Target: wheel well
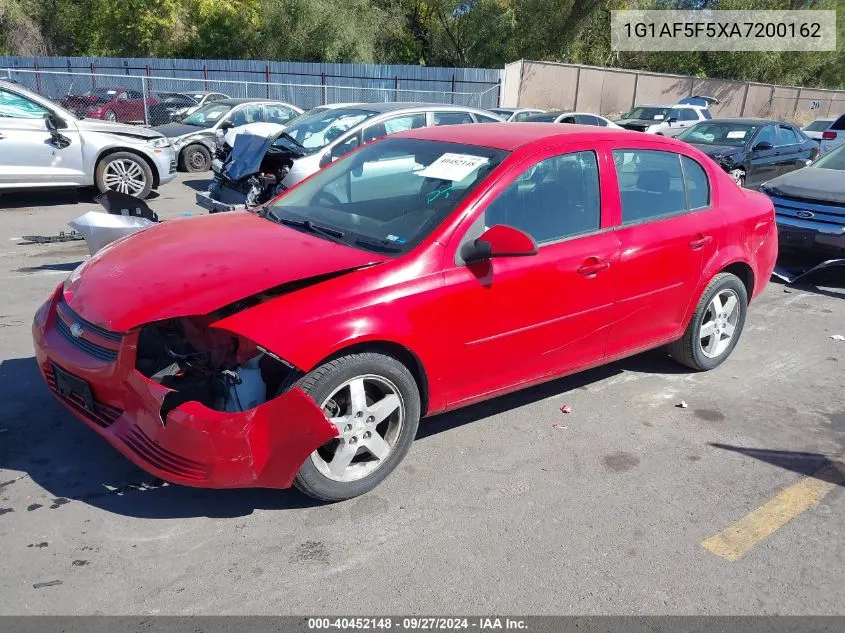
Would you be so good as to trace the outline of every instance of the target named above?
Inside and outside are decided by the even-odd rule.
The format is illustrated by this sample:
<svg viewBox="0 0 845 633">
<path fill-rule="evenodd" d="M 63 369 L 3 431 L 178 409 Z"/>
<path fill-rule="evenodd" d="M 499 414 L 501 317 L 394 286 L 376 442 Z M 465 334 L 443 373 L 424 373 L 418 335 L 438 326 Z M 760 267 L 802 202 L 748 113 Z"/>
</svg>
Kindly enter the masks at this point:
<svg viewBox="0 0 845 633">
<path fill-rule="evenodd" d="M 746 262 L 736 262 L 724 268 L 721 272 L 731 273 L 738 277 L 742 282 L 746 289 L 748 299 L 750 300 L 754 287 L 754 274 L 752 269 Z"/>
<path fill-rule="evenodd" d="M 103 159 L 110 155 L 121 152 L 129 153 L 139 157 L 148 165 L 153 176 L 153 181 L 152 188 L 157 189 L 160 183 L 158 171 L 154 163 L 146 156 L 144 154 L 129 148 L 123 147 L 113 147 L 104 151 L 99 155 L 95 164 L 95 169 Z"/>
<path fill-rule="evenodd" d="M 415 354 L 405 347 L 397 343 L 386 341 L 369 341 L 349 346 L 337 351 L 329 357 L 318 362 L 315 367 L 337 358 L 355 353 L 372 352 L 381 353 L 394 358 L 403 364 L 411 373 L 419 388 L 421 409 L 421 418 L 427 413 L 429 400 L 429 392 L 427 376 L 421 362 Z"/>
</svg>

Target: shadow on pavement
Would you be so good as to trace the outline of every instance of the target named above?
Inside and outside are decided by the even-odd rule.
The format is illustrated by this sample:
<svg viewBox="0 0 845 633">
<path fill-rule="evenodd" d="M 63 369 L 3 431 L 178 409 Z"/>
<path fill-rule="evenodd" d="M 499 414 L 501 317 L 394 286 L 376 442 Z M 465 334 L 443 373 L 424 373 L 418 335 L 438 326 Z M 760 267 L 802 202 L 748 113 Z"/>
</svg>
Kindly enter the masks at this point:
<svg viewBox="0 0 845 633">
<path fill-rule="evenodd" d="M 9 193 L 3 193 L 0 197 L 0 212 L 4 209 L 15 209 L 31 207 L 38 207 L 81 204 L 92 204 L 96 208 L 91 210 L 102 210 L 101 206 L 93 198 L 100 193 L 94 187 L 84 187 L 82 188 L 70 188 L 35 190 L 22 191 Z M 151 191 L 146 201 L 155 200 L 160 194 L 156 191 Z"/>
<path fill-rule="evenodd" d="M 718 443 L 709 443 L 713 447 L 738 453 L 802 475 L 813 475 L 819 479 L 845 487 L 845 466 L 834 461 L 824 454 L 807 452 L 761 449 L 735 446 Z"/>
<path fill-rule="evenodd" d="M 195 191 L 202 192 L 207 191 L 210 184 L 212 180 L 212 176 L 202 178 L 187 180 L 183 180 L 183 184 Z"/>
<path fill-rule="evenodd" d="M 55 508 L 69 500 L 80 501 L 117 514 L 141 518 L 234 517 L 249 515 L 256 509 L 282 510 L 312 507 L 320 504 L 295 490 L 244 489 L 236 490 L 205 490 L 167 484 L 138 469 L 63 407 L 49 392 L 33 357 L 0 361 L 0 401 L 5 404 L 0 410 L 0 468 L 23 472 L 52 496 Z M 599 381 L 626 371 L 671 373 L 687 371 L 659 352 L 650 352 L 562 379 L 556 380 L 423 421 L 417 439 L 421 439 L 459 427 L 465 424 Z"/>
</svg>

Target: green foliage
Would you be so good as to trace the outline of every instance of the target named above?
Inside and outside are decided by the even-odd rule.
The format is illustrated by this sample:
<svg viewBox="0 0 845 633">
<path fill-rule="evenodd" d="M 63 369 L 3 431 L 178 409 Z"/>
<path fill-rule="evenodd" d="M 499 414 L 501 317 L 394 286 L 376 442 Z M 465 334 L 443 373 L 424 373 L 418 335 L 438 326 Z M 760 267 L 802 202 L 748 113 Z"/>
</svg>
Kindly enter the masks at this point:
<svg viewBox="0 0 845 633">
<path fill-rule="evenodd" d="M 400 63 L 432 65 L 497 67 L 519 58 L 610 66 L 710 77 L 812 86 L 845 87 L 845 0 L 0 0 L 0 52 L 7 54 L 272 59 Z M 610 49 L 609 30 L 610 10 L 632 8 L 793 9 L 838 9 L 838 51 L 829 53 L 615 52 Z"/>
</svg>

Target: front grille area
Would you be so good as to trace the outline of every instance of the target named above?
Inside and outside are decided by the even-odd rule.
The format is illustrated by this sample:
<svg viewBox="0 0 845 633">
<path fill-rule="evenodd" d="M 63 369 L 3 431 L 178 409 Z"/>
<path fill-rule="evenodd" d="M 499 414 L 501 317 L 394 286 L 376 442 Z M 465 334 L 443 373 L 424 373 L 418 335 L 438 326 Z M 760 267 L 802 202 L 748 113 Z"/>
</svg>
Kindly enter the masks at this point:
<svg viewBox="0 0 845 633">
<path fill-rule="evenodd" d="M 140 428 L 132 426 L 128 429 L 126 433 L 120 436 L 121 441 L 142 459 L 149 464 L 162 471 L 183 479 L 198 482 L 207 479 L 207 471 L 202 464 L 177 455 L 167 450 L 151 439 L 140 429 Z"/>
<path fill-rule="evenodd" d="M 644 132 L 648 129 L 648 126 L 643 125 L 639 124 L 629 124 L 621 126 L 627 129 L 635 131 Z"/>
<path fill-rule="evenodd" d="M 769 194 L 775 207 L 776 215 L 788 218 L 803 220 L 816 225 L 821 229 L 825 228 L 834 230 L 845 226 L 845 204 L 838 204 L 789 196 L 780 196 Z M 810 217 L 805 216 L 812 213 Z"/>
<path fill-rule="evenodd" d="M 48 386 L 54 394 L 80 416 L 92 422 L 101 428 L 105 429 L 112 425 L 124 413 L 120 409 L 94 401 L 94 411 L 87 409 L 82 398 L 76 395 L 66 396 L 59 393 L 57 389 L 55 377 L 51 368 L 45 369 L 45 376 Z"/>
<path fill-rule="evenodd" d="M 118 351 L 123 338 L 122 334 L 110 331 L 95 325 L 83 319 L 72 310 L 62 298 L 57 305 L 56 330 L 62 337 L 76 348 L 97 359 L 110 363 L 116 360 Z M 82 330 L 80 336 L 74 336 L 71 329 L 78 326 Z"/>
</svg>

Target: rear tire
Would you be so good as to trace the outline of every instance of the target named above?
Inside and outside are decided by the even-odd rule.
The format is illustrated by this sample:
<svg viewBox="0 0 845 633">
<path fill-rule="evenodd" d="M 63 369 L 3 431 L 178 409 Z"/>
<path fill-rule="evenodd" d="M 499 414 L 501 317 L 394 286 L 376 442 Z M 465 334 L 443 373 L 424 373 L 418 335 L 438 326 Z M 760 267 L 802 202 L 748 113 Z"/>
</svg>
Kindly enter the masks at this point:
<svg viewBox="0 0 845 633">
<path fill-rule="evenodd" d="M 407 453 L 416 435 L 421 411 L 419 389 L 410 371 L 394 357 L 376 353 L 357 353 L 327 362 L 307 374 L 295 384 L 312 397 L 323 410 L 329 420 L 338 427 L 339 435 L 312 453 L 301 467 L 293 483 L 301 492 L 318 500 L 334 502 L 358 496 L 373 489 L 394 470 Z"/>
<path fill-rule="evenodd" d="M 208 149 L 204 146 L 200 144 L 192 144 L 182 150 L 180 157 L 180 161 L 182 169 L 188 172 L 194 173 L 207 171 L 211 165 L 211 155 Z"/>
<path fill-rule="evenodd" d="M 746 316 L 748 299 L 746 288 L 740 279 L 731 273 L 719 273 L 708 284 L 703 293 L 683 337 L 668 346 L 669 355 L 679 363 L 696 370 L 703 371 L 715 368 L 728 358 L 737 344 L 743 329 Z"/>
<path fill-rule="evenodd" d="M 111 122 L 116 122 L 117 118 L 116 113 L 112 110 L 107 110 L 104 116 L 104 119 Z"/>
</svg>

